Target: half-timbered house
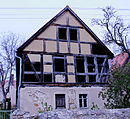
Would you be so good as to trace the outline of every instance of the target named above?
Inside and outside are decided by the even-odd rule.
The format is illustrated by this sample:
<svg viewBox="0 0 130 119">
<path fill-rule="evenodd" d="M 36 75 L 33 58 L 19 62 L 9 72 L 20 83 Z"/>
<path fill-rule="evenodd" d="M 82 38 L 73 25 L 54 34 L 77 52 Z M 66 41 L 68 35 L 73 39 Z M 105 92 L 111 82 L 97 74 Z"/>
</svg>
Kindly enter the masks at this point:
<svg viewBox="0 0 130 119">
<path fill-rule="evenodd" d="M 107 84 L 107 78 L 109 74 L 109 66 L 108 59 L 112 59 L 113 55 L 112 53 L 92 31 L 77 15 L 69 6 L 67 6 L 41 28 L 29 39 L 22 45 L 18 48 L 17 53 L 17 88 L 17 104 L 22 110 L 34 112 L 38 110 L 61 109 L 89 108 L 91 108 L 95 103 L 98 107 L 103 108 L 103 104 L 102 100 L 98 98 L 98 94 L 102 87 Z"/>
</svg>

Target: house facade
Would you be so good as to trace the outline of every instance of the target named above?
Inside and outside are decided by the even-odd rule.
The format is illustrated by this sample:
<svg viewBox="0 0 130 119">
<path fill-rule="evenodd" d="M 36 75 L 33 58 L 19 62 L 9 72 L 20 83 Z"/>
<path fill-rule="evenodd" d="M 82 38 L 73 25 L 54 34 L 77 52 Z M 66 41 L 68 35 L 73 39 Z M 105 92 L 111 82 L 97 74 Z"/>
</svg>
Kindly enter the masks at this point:
<svg viewBox="0 0 130 119">
<path fill-rule="evenodd" d="M 114 56 L 111 52 L 90 29 L 77 15 L 69 6 L 67 6 L 61 11 L 40 29 L 29 39 L 21 46 L 17 49 L 17 61 L 16 66 L 17 70 L 16 74 L 17 78 L 17 104 L 19 104 L 20 108 L 26 111 L 30 111 L 30 112 L 34 113 L 41 110 L 42 111 L 60 109 L 90 108 L 95 104 L 100 108 L 103 108 L 103 101 L 98 98 L 98 94 L 101 90 L 103 86 L 107 85 L 107 78 L 109 74 L 108 72 L 109 70 L 108 59 L 110 59 Z"/>
</svg>

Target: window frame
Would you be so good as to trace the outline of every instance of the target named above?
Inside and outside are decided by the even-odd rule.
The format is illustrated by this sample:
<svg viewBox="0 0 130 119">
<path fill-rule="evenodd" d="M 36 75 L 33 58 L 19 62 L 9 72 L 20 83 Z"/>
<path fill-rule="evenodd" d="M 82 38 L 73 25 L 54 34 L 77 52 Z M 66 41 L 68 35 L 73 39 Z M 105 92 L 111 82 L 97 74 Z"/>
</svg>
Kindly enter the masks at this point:
<svg viewBox="0 0 130 119">
<path fill-rule="evenodd" d="M 57 36 L 59 40 L 63 40 L 67 41 L 68 37 L 67 38 L 68 34 L 68 29 L 65 27 L 58 27 L 58 31 Z M 65 35 L 66 39 L 60 39 L 59 29 L 60 30 L 61 29 L 66 29 L 66 34 Z"/>
<path fill-rule="evenodd" d="M 78 42 L 79 41 L 78 36 L 78 29 L 76 28 L 69 28 L 69 31 L 68 36 L 70 41 L 77 41 Z M 76 30 L 77 32 L 76 37 L 78 38 L 76 39 L 70 39 L 70 30 Z"/>
<path fill-rule="evenodd" d="M 78 96 L 79 108 L 88 108 L 88 94 L 83 94 L 79 94 Z M 82 105 L 81 103 L 82 106 L 80 106 L 80 99 L 82 101 Z M 84 106 L 84 99 L 86 102 L 86 106 Z M 87 97 L 84 98 L 83 96 L 85 95 Z M 80 95 L 81 95 L 81 99 L 80 96 Z"/>
<path fill-rule="evenodd" d="M 53 57 L 53 78 L 55 83 L 56 81 L 56 75 L 63 75 L 65 78 L 65 82 L 67 82 L 67 60 L 65 55 L 59 55 L 61 56 L 55 55 Z M 63 59 L 64 61 L 64 72 L 60 71 L 62 72 L 58 71 L 55 71 L 55 62 L 54 64 L 55 60 L 56 59 Z"/>
<path fill-rule="evenodd" d="M 43 82 L 46 83 L 53 83 L 52 73 L 44 73 L 43 76 Z M 48 77 L 51 78 L 51 82 L 50 79 L 48 80 L 50 81 L 45 80 L 47 76 L 47 75 L 51 77 Z"/>
<path fill-rule="evenodd" d="M 65 27 L 61 26 L 56 29 L 58 29 L 57 32 L 57 38 L 59 41 L 63 41 L 74 42 L 79 42 L 80 41 L 79 36 L 79 29 L 77 28 L 71 27 L 67 27 L 63 26 Z M 66 29 L 66 39 L 60 39 L 59 36 L 60 36 L 59 33 L 59 29 L 63 29 L 61 28 Z M 76 40 L 74 39 L 70 39 L 70 30 L 76 30 L 77 32 L 77 39 Z"/>
<path fill-rule="evenodd" d="M 26 62 L 28 66 L 29 65 L 34 66 L 32 65 L 38 62 L 36 61 L 31 62 L 28 57 L 26 53 L 23 57 L 23 71 L 22 75 L 23 79 L 23 83 L 30 83 L 34 82 L 45 83 L 60 83 L 60 81 L 58 82 L 54 79 L 56 79 L 56 75 L 63 75 L 64 77 L 64 81 L 62 82 L 61 80 L 61 83 L 67 83 L 68 81 L 68 75 L 74 75 L 75 77 L 75 83 L 93 83 L 107 83 L 107 81 L 109 74 L 108 69 L 109 71 L 109 66 L 108 57 L 105 55 L 99 55 L 101 56 L 95 55 L 84 55 L 66 54 L 52 55 L 52 62 L 43 62 L 43 59 L 41 54 L 41 58 L 40 62 L 42 66 L 43 63 L 43 66 L 47 64 L 50 65 L 52 65 L 52 72 L 44 72 L 44 69 L 45 68 L 37 66 L 41 69 L 38 71 L 30 69 L 30 71 L 27 69 L 26 71 L 25 64 Z M 60 71 L 55 71 L 54 66 L 54 59 L 63 59 L 64 61 L 64 71 L 58 72 Z M 77 72 L 76 59 L 76 57 L 80 57 L 84 59 L 84 60 L 81 59 L 82 62 L 84 62 L 84 67 L 85 72 Z M 88 68 L 89 64 L 87 62 L 87 57 L 93 57 L 94 61 L 93 62 L 96 70 L 94 71 L 96 72 L 88 72 Z M 45 75 L 49 74 L 52 75 L 52 81 L 51 78 L 48 82 L 44 82 L 44 73 Z M 29 75 L 31 76 L 34 75 L 36 76 L 36 81 L 32 80 L 33 81 L 24 79 Z M 73 56 L 74 63 L 68 63 L 67 60 L 67 56 Z M 72 72 L 68 72 L 68 66 L 70 66 L 73 65 L 74 67 L 74 71 Z M 77 76 L 82 77 L 84 76 L 85 78 L 78 82 L 77 77 Z M 92 81 L 89 81 L 89 77 L 92 77 L 92 74 L 94 77 Z M 79 63 L 80 65 L 80 62 Z M 91 63 L 90 64 L 91 66 Z M 35 67 L 34 68 L 35 70 Z"/>
<path fill-rule="evenodd" d="M 66 94 L 55 94 L 55 109 L 65 109 L 66 108 Z M 64 102 L 64 106 L 63 107 L 57 106 L 57 96 L 61 96 L 62 97 L 63 96 L 62 100 L 63 99 Z M 64 98 L 64 99 L 63 99 Z"/>
<path fill-rule="evenodd" d="M 54 55 L 53 58 L 53 72 L 56 73 L 65 73 L 67 68 L 66 64 L 67 60 L 65 55 L 58 56 Z M 55 71 L 55 60 L 57 59 L 63 59 L 64 61 L 64 71 Z"/>
<path fill-rule="evenodd" d="M 101 83 L 105 81 L 104 79 L 102 82 L 102 76 L 105 76 L 105 74 L 107 78 L 108 74 L 109 67 L 107 67 L 107 70 L 106 67 L 104 66 L 107 66 L 106 63 L 108 64 L 107 58 L 109 57 L 105 56 L 98 56 L 94 55 L 96 56 L 86 55 L 80 55 L 80 58 L 81 56 L 84 60 L 84 71 L 85 71 L 84 73 L 78 72 L 77 71 L 77 65 L 76 61 L 79 55 L 75 55 L 74 58 L 75 56 L 74 60 L 75 59 L 74 65 L 76 70 L 75 74 L 76 78 L 76 82 L 79 83 L 94 83 L 101 82 Z M 76 77 L 81 75 L 81 76 L 85 76 L 84 82 L 80 81 L 82 82 L 78 81 L 78 77 Z M 103 60 L 103 64 L 102 64 L 98 64 L 97 58 L 98 60 L 98 58 L 102 58 Z M 105 67 L 105 70 L 103 70 L 102 71 L 102 72 L 99 72 L 99 68 L 97 67 L 100 65 L 101 67 L 101 69 L 104 69 Z M 88 68 L 90 67 L 91 69 L 91 67 L 95 69 L 94 70 L 93 72 L 90 72 Z M 90 59 L 89 63 L 88 60 L 87 62 L 88 58 L 90 58 Z M 94 77 L 93 78 L 91 81 L 90 77 Z M 93 61 L 91 61 L 91 58 L 93 58 Z M 106 72 L 104 72 L 105 71 L 106 70 Z"/>
<path fill-rule="evenodd" d="M 39 69 L 38 71 L 36 66 L 35 68 L 35 64 L 40 63 L 41 63 L 41 61 L 37 62 L 39 61 L 31 61 L 27 54 L 24 55 L 23 70 L 24 68 L 23 73 L 23 82 L 41 82 L 41 67 L 37 68 Z M 34 80 L 29 80 L 29 81 L 26 79 L 32 79 Z M 27 69 L 25 68 L 30 68 L 30 71 L 29 69 L 25 70 Z M 32 77 L 34 78 L 29 78 Z"/>
</svg>

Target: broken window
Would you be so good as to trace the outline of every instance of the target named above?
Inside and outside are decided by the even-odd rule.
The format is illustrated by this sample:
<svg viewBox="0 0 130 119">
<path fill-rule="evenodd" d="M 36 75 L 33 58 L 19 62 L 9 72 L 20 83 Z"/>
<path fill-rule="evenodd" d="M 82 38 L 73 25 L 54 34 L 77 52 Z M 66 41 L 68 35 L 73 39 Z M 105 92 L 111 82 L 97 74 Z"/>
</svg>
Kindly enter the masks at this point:
<svg viewBox="0 0 130 119">
<path fill-rule="evenodd" d="M 25 54 L 24 67 L 23 65 L 24 69 L 24 82 L 36 82 L 40 81 L 40 73 L 41 75 L 40 66 L 40 62 L 35 61 L 34 63 L 31 58 L 31 61 L 30 58 L 26 55 Z"/>
<path fill-rule="evenodd" d="M 57 94 L 55 95 L 56 105 L 56 109 L 61 109 L 66 107 L 65 104 L 65 94 Z"/>
<path fill-rule="evenodd" d="M 95 72 L 95 66 L 93 65 L 88 65 L 88 72 Z"/>
<path fill-rule="evenodd" d="M 98 65 L 98 71 L 100 74 L 102 70 L 102 66 L 100 65 Z"/>
<path fill-rule="evenodd" d="M 108 59 L 107 59 L 104 65 L 104 70 L 103 71 L 104 73 L 108 73 L 109 69 Z"/>
<path fill-rule="evenodd" d="M 94 64 L 94 57 L 87 57 L 87 63 L 90 64 Z"/>
<path fill-rule="evenodd" d="M 56 58 L 54 60 L 54 71 L 57 72 L 65 72 L 65 68 L 64 63 L 65 62 L 64 59 L 60 59 Z"/>
<path fill-rule="evenodd" d="M 101 75 L 100 80 L 100 82 L 105 83 L 108 81 L 106 80 L 110 77 L 107 75 Z"/>
<path fill-rule="evenodd" d="M 109 66 L 107 64 L 104 66 L 103 73 L 108 73 L 109 71 Z"/>
<path fill-rule="evenodd" d="M 24 71 L 33 71 L 32 67 L 31 66 L 30 61 L 27 59 L 24 63 Z"/>
<path fill-rule="evenodd" d="M 77 42 L 77 29 L 69 29 L 69 32 L 70 40 L 76 40 Z"/>
<path fill-rule="evenodd" d="M 96 82 L 96 75 L 88 75 L 89 79 L 89 82 Z"/>
<path fill-rule="evenodd" d="M 88 107 L 88 103 L 87 94 L 79 94 L 79 106 L 80 108 L 84 108 Z"/>
<path fill-rule="evenodd" d="M 95 66 L 94 61 L 94 57 L 87 57 L 88 70 L 89 73 L 91 73 L 95 72 Z"/>
<path fill-rule="evenodd" d="M 52 82 L 52 74 L 45 74 L 43 75 L 44 79 L 43 82 Z"/>
<path fill-rule="evenodd" d="M 24 74 L 24 82 L 38 82 L 38 77 L 37 76 L 41 77 L 40 76 L 40 75 L 33 74 L 27 73 L 29 74 Z"/>
<path fill-rule="evenodd" d="M 70 40 L 72 40 L 77 41 L 78 39 L 77 35 L 78 37 L 77 30 L 78 29 L 66 28 L 58 28 L 58 38 L 63 40 L 67 40 L 67 38 Z M 67 32 L 68 29 L 69 32 Z M 68 36 L 69 37 L 67 37 L 67 36 Z"/>
<path fill-rule="evenodd" d="M 32 62 L 32 64 L 35 69 L 35 71 L 40 71 L 40 62 Z"/>
<path fill-rule="evenodd" d="M 76 77 L 76 81 L 79 82 L 101 82 L 102 79 L 105 80 L 104 78 L 106 77 L 107 79 L 109 69 L 107 57 L 101 56 L 100 57 L 96 56 L 76 56 L 75 63 L 76 75 L 75 73 Z"/>
<path fill-rule="evenodd" d="M 67 40 L 67 29 L 65 28 L 59 28 L 58 31 L 59 39 Z"/>
<path fill-rule="evenodd" d="M 76 57 L 76 68 L 78 73 L 84 73 L 85 72 L 84 61 L 84 57 Z"/>
<path fill-rule="evenodd" d="M 78 75 L 76 76 L 77 78 L 77 82 L 81 82 L 79 83 L 83 82 L 86 82 L 86 76 L 84 75 Z"/>
<path fill-rule="evenodd" d="M 103 57 L 97 57 L 98 71 L 100 73 L 108 73 L 109 68 L 108 61 L 108 60 Z"/>
<path fill-rule="evenodd" d="M 65 64 L 66 60 L 66 59 L 67 58 L 62 55 L 57 55 L 53 57 L 54 61 L 53 59 L 54 63 L 53 61 L 54 73 L 54 78 L 55 82 L 64 82 L 65 84 L 66 80 L 67 66 L 66 64 L 65 66 L 66 62 Z"/>
</svg>

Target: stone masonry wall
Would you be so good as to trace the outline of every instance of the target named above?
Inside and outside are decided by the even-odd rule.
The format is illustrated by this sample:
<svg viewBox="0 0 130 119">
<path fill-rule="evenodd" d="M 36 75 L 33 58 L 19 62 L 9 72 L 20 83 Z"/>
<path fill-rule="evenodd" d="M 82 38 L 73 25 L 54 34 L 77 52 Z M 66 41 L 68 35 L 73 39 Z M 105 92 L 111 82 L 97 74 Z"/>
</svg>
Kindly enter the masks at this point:
<svg viewBox="0 0 130 119">
<path fill-rule="evenodd" d="M 128 109 L 107 109 L 101 110 L 97 109 L 93 110 L 87 109 L 67 110 L 58 110 L 47 112 L 41 113 L 34 115 L 30 115 L 30 114 L 26 112 L 18 111 L 18 110 L 13 113 L 13 119 L 130 119 L 130 108 L 126 108 Z"/>
</svg>

